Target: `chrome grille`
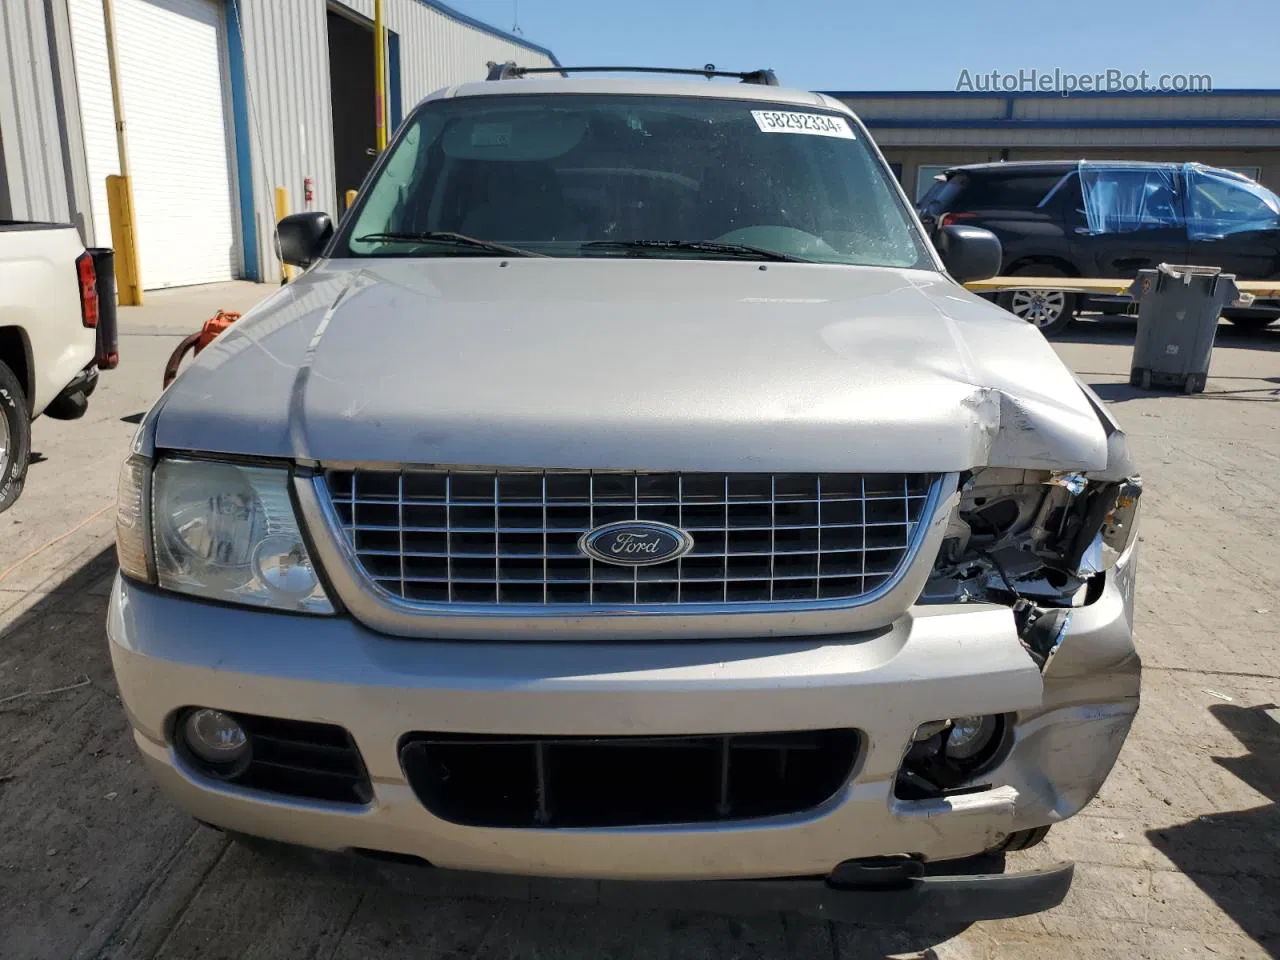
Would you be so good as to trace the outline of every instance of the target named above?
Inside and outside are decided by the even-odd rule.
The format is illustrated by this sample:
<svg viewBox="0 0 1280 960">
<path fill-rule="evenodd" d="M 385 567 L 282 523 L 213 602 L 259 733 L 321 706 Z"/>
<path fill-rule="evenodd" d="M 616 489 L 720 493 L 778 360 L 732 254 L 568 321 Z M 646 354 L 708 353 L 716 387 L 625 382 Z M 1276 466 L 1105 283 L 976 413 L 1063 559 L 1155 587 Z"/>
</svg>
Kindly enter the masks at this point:
<svg viewBox="0 0 1280 960">
<path fill-rule="evenodd" d="M 763 603 L 794 601 L 854 601 L 885 588 L 906 569 L 938 477 L 924 474 L 836 474 L 656 473 L 516 470 L 374 469 L 328 469 L 324 480 L 336 520 L 367 577 L 392 596 L 423 604 L 618 605 Z M 693 536 L 694 548 L 681 559 L 648 567 L 625 567 L 594 561 L 579 550 L 579 538 L 598 525 L 626 520 L 649 520 L 675 525 Z"/>
</svg>

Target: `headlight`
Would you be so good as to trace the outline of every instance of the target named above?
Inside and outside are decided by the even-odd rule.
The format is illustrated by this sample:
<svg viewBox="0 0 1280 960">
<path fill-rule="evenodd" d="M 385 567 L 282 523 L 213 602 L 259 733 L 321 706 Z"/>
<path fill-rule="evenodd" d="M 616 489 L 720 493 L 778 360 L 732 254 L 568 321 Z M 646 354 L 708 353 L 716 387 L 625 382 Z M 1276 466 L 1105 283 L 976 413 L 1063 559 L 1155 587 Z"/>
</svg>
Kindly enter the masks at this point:
<svg viewBox="0 0 1280 960">
<path fill-rule="evenodd" d="M 146 478 L 149 468 L 149 462 L 146 458 L 135 455 L 126 460 L 122 466 L 118 483 L 116 527 L 118 563 L 123 574 L 134 579 L 151 582 L 152 578 L 148 568 L 146 490 Z"/>
<path fill-rule="evenodd" d="M 322 614 L 333 613 L 333 607 L 319 581 L 299 529 L 290 497 L 288 472 L 280 468 L 245 466 L 222 462 L 168 458 L 157 463 L 153 477 L 152 520 L 156 576 L 159 587 L 206 598 L 293 611 Z"/>
</svg>

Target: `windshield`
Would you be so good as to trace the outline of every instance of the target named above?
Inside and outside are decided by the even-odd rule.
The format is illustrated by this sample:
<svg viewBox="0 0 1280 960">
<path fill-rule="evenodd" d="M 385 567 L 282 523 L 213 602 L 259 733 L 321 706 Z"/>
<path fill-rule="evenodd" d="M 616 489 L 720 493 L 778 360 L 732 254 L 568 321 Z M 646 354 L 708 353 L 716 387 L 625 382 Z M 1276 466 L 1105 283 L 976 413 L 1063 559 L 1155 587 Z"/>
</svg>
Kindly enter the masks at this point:
<svg viewBox="0 0 1280 960">
<path fill-rule="evenodd" d="M 425 104 L 412 117 L 339 237 L 334 256 L 499 256 L 503 250 L 468 241 L 479 240 L 549 256 L 676 257 L 710 259 L 745 257 L 933 269 L 932 263 L 884 169 L 861 130 L 837 112 L 713 98 L 585 95 L 516 95 L 437 100 Z"/>
</svg>

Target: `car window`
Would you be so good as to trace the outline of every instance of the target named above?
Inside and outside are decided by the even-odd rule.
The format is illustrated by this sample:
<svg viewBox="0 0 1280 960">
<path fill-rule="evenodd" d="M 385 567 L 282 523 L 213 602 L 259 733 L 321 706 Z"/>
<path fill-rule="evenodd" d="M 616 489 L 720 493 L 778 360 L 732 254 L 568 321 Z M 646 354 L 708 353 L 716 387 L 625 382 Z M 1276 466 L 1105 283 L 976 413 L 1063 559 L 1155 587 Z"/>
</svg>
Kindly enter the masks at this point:
<svg viewBox="0 0 1280 960">
<path fill-rule="evenodd" d="M 1241 232 L 1280 228 L 1280 199 L 1271 191 L 1257 183 L 1246 181 L 1211 169 L 1190 165 L 1186 172 L 1188 187 L 1188 227 L 1193 239 L 1219 237 Z"/>
<path fill-rule="evenodd" d="M 408 122 L 334 246 L 340 256 L 456 256 L 461 249 L 385 236 L 445 231 L 555 256 L 716 256 L 705 252 L 623 245 L 667 240 L 745 244 L 812 261 L 904 267 L 932 267 L 932 262 L 887 171 L 860 131 L 843 115 L 830 111 L 762 106 L 759 102 L 709 98 L 618 95 L 521 95 L 444 99 L 425 103 Z"/>
<path fill-rule="evenodd" d="M 1062 173 L 1028 173 L 1024 174 L 999 174 L 975 178 L 952 209 L 977 210 L 1035 210 L 1044 198 L 1062 179 Z"/>
<path fill-rule="evenodd" d="M 935 180 L 916 207 L 922 214 L 935 215 L 951 209 L 957 197 L 963 193 L 971 180 L 965 173 L 956 173 L 947 178 Z"/>
<path fill-rule="evenodd" d="M 1089 232 L 1097 234 L 1127 233 L 1142 230 L 1177 228 L 1183 224 L 1175 166 L 1171 165 L 1137 167 L 1102 163 L 1080 163 L 1079 174 Z"/>
</svg>

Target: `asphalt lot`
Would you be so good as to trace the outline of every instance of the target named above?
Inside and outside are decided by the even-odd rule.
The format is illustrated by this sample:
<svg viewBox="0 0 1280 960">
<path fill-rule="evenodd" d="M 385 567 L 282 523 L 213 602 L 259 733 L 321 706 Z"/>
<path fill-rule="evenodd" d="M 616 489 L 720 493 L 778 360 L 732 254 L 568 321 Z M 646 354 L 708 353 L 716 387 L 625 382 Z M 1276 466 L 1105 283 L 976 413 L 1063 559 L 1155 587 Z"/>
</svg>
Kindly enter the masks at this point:
<svg viewBox="0 0 1280 960">
<path fill-rule="evenodd" d="M 501 958 L 855 958 L 898 955 L 946 958 L 1261 957 L 1280 955 L 1280 411 L 1280 327 L 1248 336 L 1223 327 L 1207 391 L 1198 397 L 1141 393 L 1126 385 L 1133 321 L 1086 322 L 1058 346 L 1062 357 L 1115 408 L 1131 439 L 1147 481 L 1136 629 L 1146 668 L 1143 705 L 1118 765 L 1096 802 L 1034 850 L 1009 857 L 1011 869 L 1067 858 L 1078 861 L 1076 884 L 1062 907 L 1033 917 L 968 925 L 943 918 L 908 929 L 837 924 L 786 915 L 736 917 L 547 902 L 519 883 L 506 885 L 500 898 L 458 898 L 372 885 L 359 875 L 256 854 L 195 823 L 169 805 L 143 776 L 115 692 L 103 632 L 107 587 L 114 570 L 112 511 L 117 470 L 138 416 L 158 392 L 168 351 L 218 305 L 240 309 L 272 289 L 239 284 L 150 295 L 147 308 L 122 310 L 121 367 L 104 379 L 82 421 L 37 421 L 27 491 L 15 508 L 0 516 L 0 958 L 224 958 Z"/>
</svg>

